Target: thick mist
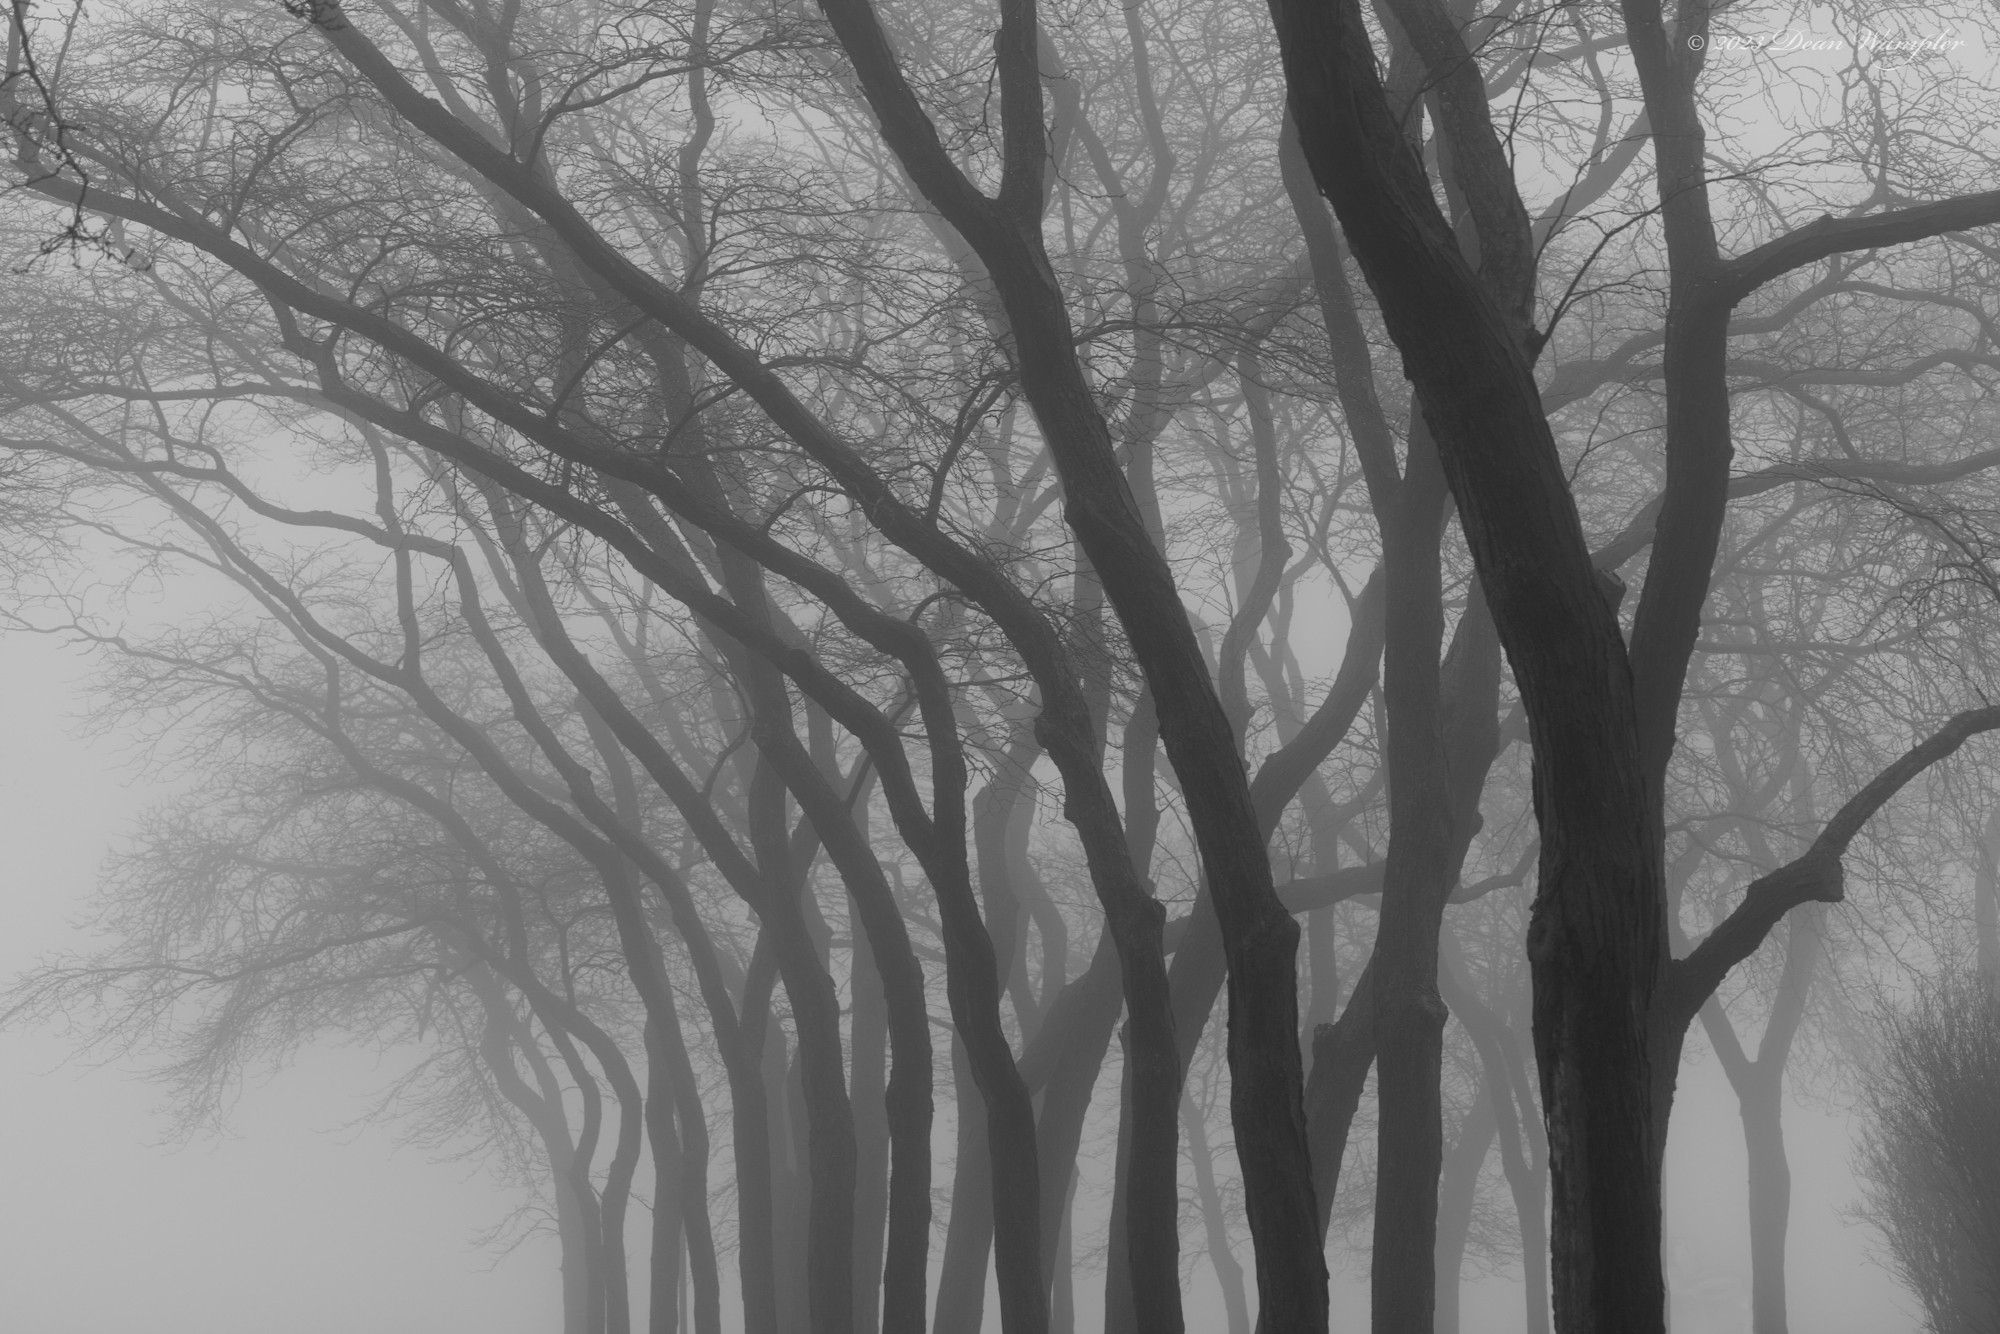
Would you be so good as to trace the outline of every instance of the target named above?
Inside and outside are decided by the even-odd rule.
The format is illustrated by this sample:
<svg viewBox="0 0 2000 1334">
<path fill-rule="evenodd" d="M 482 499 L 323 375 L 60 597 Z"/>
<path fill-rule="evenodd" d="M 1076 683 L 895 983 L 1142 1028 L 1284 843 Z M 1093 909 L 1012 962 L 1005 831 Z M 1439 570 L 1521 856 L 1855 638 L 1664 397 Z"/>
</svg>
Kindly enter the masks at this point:
<svg viewBox="0 0 2000 1334">
<path fill-rule="evenodd" d="M 164 5 L 13 0 L 0 92 L 0 808 L 7 882 L 0 962 L 0 1180 L 8 1184 L 0 1302 L 6 1328 L 636 1334 L 1602 1334 L 1963 1334 L 2000 1327 L 2000 816 L 1992 646 L 2000 640 L 1999 196 L 1988 9 L 1664 5 L 1661 0 L 1282 0 L 1222 7 L 1162 0 L 177 0 Z"/>
</svg>

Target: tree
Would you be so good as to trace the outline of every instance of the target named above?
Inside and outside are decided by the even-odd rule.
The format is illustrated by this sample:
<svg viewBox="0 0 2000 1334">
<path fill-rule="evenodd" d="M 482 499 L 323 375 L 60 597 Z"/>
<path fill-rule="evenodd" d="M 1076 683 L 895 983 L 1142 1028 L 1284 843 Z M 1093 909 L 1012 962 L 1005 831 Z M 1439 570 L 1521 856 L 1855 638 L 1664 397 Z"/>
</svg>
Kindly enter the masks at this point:
<svg viewBox="0 0 2000 1334">
<path fill-rule="evenodd" d="M 1670 32 L 1659 4 L 1633 0 L 1622 11 L 1650 127 L 1671 282 L 1664 340 L 1667 476 L 1629 644 L 1590 554 L 1532 368 L 1547 335 L 1535 326 L 1533 229 L 1489 110 L 1485 80 L 1460 25 L 1442 5 L 1415 0 L 1390 9 L 1412 54 L 1436 86 L 1436 115 L 1470 231 L 1468 259 L 1387 96 L 1359 5 L 1314 8 L 1279 0 L 1271 7 L 1284 51 L 1290 104 L 1317 184 L 1331 202 L 1394 337 L 1433 434 L 1530 720 L 1543 854 L 1530 956 L 1536 971 L 1536 1045 L 1549 1130 L 1554 1204 L 1554 1298 L 1558 1329 L 1662 1330 L 1659 1172 L 1673 1079 L 1686 1027 L 1719 979 L 1796 902 L 1837 896 L 1844 835 L 1816 842 L 1812 853 L 1753 886 L 1741 911 L 1683 961 L 1674 960 L 1665 926 L 1663 791 L 1682 695 L 1727 505 L 1730 427 L 1727 345 L 1731 310 L 1773 279 L 1847 251 L 1904 243 L 2000 221 L 2000 192 L 1810 222 L 1727 261 L 1717 249 L 1696 91 L 1710 20 L 1707 10 L 1682 10 Z M 1993 716 L 1967 717 L 1958 727 L 1991 728 Z"/>
<path fill-rule="evenodd" d="M 1870 1184 L 1869 1213 L 1883 1233 L 1893 1265 L 1923 1302 L 1928 1328 L 1938 1334 L 1991 1328 L 2000 1312 L 2000 1176 L 1990 1149 L 2000 1128 L 2000 999 L 1984 979 L 1959 975 L 1926 986 L 1907 1010 L 1888 1016 L 1883 1025 L 1880 1065 L 1868 1076 L 1867 1101 L 1870 1122 L 1859 1163 Z"/>
<path fill-rule="evenodd" d="M 1983 304 L 1951 293 L 1977 249 L 1940 241 L 1915 266 L 1858 251 L 1983 222 L 1994 199 L 1910 205 L 1884 185 L 1847 221 L 1795 229 L 1791 178 L 1751 160 L 1727 228 L 1780 238 L 1722 262 L 1704 201 L 1694 64 L 1664 57 L 1658 14 L 1391 6 L 1383 83 L 1363 17 L 1278 5 L 1279 46 L 1245 15 L 1195 6 L 999 6 L 957 6 L 463 3 L 228 5 L 82 17 L 76 44 L 17 4 L 6 87 L 21 245 L 98 226 L 59 281 L 73 337 L 9 336 L 10 452 L 133 481 L 338 685 L 292 703 L 331 745 L 349 699 L 383 697 L 453 759 L 420 772 L 352 754 L 442 829 L 466 814 L 426 776 L 464 769 L 583 865 L 641 1019 L 620 1034 L 660 1163 L 698 1164 L 702 1117 L 671 1057 L 685 964 L 729 1089 L 742 1299 L 751 1329 L 920 1328 L 927 1312 L 934 1098 L 956 1097 L 959 1136 L 936 1319 L 977 1320 L 990 1255 L 1009 1332 L 1059 1326 L 1077 1156 L 1104 1061 L 1124 1018 L 1105 1316 L 1111 1329 L 1178 1329 L 1184 1076 L 1226 988 L 1232 1119 L 1266 1328 L 1324 1325 L 1323 1236 L 1367 1073 L 1377 1070 L 1372 1280 L 1379 1326 L 1423 1328 L 1488 1148 L 1497 1143 L 1530 1265 L 1539 1264 L 1542 1173 L 1555 1185 L 1551 1277 L 1564 1330 L 1658 1324 L 1658 1162 L 1683 1035 L 1717 985 L 1798 902 L 1839 898 L 1842 857 L 1866 819 L 1995 716 L 1955 687 L 1878 714 L 1836 811 L 1676 961 L 1668 857 L 1713 794 L 1673 738 L 1698 709 L 1703 623 L 1732 523 L 1778 531 L 1873 504 L 1856 487 L 1960 487 L 1996 459 L 1942 428 L 1888 445 L 1858 428 L 1917 379 L 1989 370 Z M 1492 895 L 1481 949 L 1505 949 L 1531 872 L 1539 905 L 1528 928 L 1544 1151 L 1503 960 L 1440 943 L 1450 903 Z M 1958 320 L 1919 356 L 1884 363 L 1880 311 L 1915 304 Z M 277 535 L 335 543 L 353 584 L 334 602 Z M 327 468 L 361 499 L 301 499 L 287 457 Z M 1722 708 L 1717 755 L 1764 744 L 1757 710 Z M 1762 465 L 1729 476 L 1730 393 Z M 1295 916 L 1304 912 L 1313 1035 L 1301 1042 Z M 1201 1122 L 1192 1186 L 1220 1201 L 1226 1191 Z M 1776 451 L 1778 398 L 1824 426 Z M 533 883 L 452 835 L 487 884 Z M 950 1012 L 954 1078 L 940 1079 L 932 1006 Z M 1655 200 L 1624 179 L 1657 131 Z M 1613 574 L 1645 551 L 1652 567 L 1633 606 Z M 1338 598 L 1349 622 L 1337 664 L 1318 623 Z M 1377 376 L 1385 330 L 1414 392 Z M 1471 1109 L 1447 1168 L 1445 1104 Z M 1371 948 L 1365 915 L 1330 905 L 1380 895 Z M 1524 108 L 1503 142 L 1493 100 Z M 1821 576 L 1845 567 L 1802 540 Z"/>
</svg>

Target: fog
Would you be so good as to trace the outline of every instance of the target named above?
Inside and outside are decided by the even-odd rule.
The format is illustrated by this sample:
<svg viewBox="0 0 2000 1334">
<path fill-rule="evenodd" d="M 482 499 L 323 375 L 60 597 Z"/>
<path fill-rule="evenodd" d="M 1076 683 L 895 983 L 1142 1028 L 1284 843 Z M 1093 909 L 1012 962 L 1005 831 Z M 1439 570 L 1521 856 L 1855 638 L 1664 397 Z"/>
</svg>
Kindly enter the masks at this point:
<svg viewBox="0 0 2000 1334">
<path fill-rule="evenodd" d="M 507 1223 L 525 1201 L 478 1171 L 400 1144 L 396 1125 L 370 1118 L 374 1097 L 407 1055 L 319 1045 L 280 1069 L 258 1073 L 231 1106 L 226 1129 L 182 1142 L 143 1054 L 79 1053 L 80 1034 L 48 1025 L 0 1031 L 0 1141 L 9 1147 L 0 1179 L 11 1204 L 0 1221 L 0 1309 L 7 1329 L 36 1334 L 92 1334 L 143 1327 L 165 1334 L 355 1334 L 477 1329 L 499 1334 L 540 1334 L 561 1325 L 555 1246 L 539 1235 L 505 1248 L 480 1242 Z M 101 862 L 111 843 L 157 792 L 133 775 L 133 756 L 116 739 L 79 736 L 87 705 L 79 656 L 49 640 L 0 635 L 0 679 L 16 705 L 0 719 L 0 838 L 10 850 L 5 885 L 9 929 L 0 948 L 0 970 L 17 975 L 45 955 L 77 947 Z"/>
<path fill-rule="evenodd" d="M 523 1197 L 469 1165 L 402 1143 L 394 1121 L 372 1118 L 375 1092 L 394 1078 L 399 1055 L 316 1045 L 281 1069 L 259 1073 L 231 1106 L 226 1130 L 180 1141 L 142 1054 L 79 1053 L 79 1033 L 16 1026 L 0 1032 L 0 1141 L 13 1146 L 3 1179 L 12 1205 L 0 1226 L 0 1249 L 13 1258 L 0 1277 L 0 1303 L 12 1328 L 44 1334 L 95 1334 L 142 1325 L 161 1334 L 354 1334 L 476 1329 L 493 1334 L 540 1334 L 560 1327 L 557 1246 L 545 1232 L 489 1242 L 525 1204 Z M 13 852 L 7 884 L 11 928 L 0 968 L 19 973 L 45 954 L 78 946 L 101 858 L 157 791 L 116 738 L 81 735 L 90 706 L 83 656 L 46 638 L 0 635 L 0 678 L 12 699 L 37 701 L 0 719 L 0 754 L 7 756 L 0 833 Z M 1743 1149 L 1733 1098 L 1713 1061 L 1698 1052 L 1683 1071 L 1668 1161 L 1668 1261 L 1675 1329 L 1716 1332 L 1750 1329 Z M 1786 1111 L 1794 1184 L 1790 1280 L 1797 1327 L 1827 1334 L 1884 1334 L 1921 1328 L 1910 1297 L 1878 1263 L 1879 1239 L 1851 1213 L 1859 1197 L 1849 1165 L 1853 1128 L 1847 1115 L 1794 1101 Z M 1464 1334 L 1516 1334 L 1524 1328 L 1518 1267 L 1467 1279 Z M 1367 1324 L 1366 1254 L 1335 1256 L 1332 1315 L 1340 1329 Z M 1190 1328 L 1221 1328 L 1222 1299 L 1205 1267 L 1189 1283 Z M 1077 1329 L 1102 1330 L 1102 1307 L 1085 1300 Z"/>
<path fill-rule="evenodd" d="M 0 1330 L 547 1334 L 1987 1334 L 2000 1329 L 2000 130 L 2000 10 L 1644 0 L 370 0 L 13 0 L 0 69 L 0 1280 Z"/>
</svg>

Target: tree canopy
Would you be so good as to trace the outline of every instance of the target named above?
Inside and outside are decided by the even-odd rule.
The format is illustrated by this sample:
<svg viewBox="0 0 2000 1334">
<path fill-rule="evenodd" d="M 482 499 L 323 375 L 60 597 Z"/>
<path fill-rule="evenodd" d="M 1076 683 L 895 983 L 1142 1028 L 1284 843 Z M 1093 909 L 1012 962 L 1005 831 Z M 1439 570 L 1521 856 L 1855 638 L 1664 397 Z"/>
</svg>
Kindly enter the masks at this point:
<svg viewBox="0 0 2000 1334">
<path fill-rule="evenodd" d="M 1989 78 L 1968 52 L 1835 7 L 1813 21 L 1833 45 L 1774 39 L 1803 21 L 1781 5 L 1270 4 L 640 0 L 208 1 L 82 10 L 12 0 L 1 106 L 8 126 L 0 407 L 8 623 L 89 643 L 105 665 L 107 725 L 142 728 L 201 781 L 122 853 L 103 886 L 112 945 L 22 980 L 17 1013 L 97 999 L 108 1028 L 155 1049 L 196 1109 L 243 1064 L 330 1029 L 430 1044 L 422 1110 L 472 1125 L 547 1199 L 563 1248 L 566 1333 L 979 1328 L 990 1263 L 1007 1334 L 1074 1327 L 1079 1260 L 1101 1255 L 1106 1329 L 1174 1332 L 1198 1235 L 1237 1331 L 1326 1329 L 1328 1245 L 1366 1236 L 1375 1329 L 1454 1329 L 1468 1252 L 1519 1251 L 1531 1329 L 1663 1331 L 1661 1164 L 1686 1035 L 1698 1017 L 1745 1109 L 1759 1334 L 1785 1328 L 1783 1079 L 1831 971 L 1899 985 L 1853 938 L 1886 932 L 1929 959 L 1993 947 L 1987 631 L 1994 625 L 1993 233 Z M 1925 8 L 1925 30 L 1989 41 L 1990 15 Z"/>
</svg>

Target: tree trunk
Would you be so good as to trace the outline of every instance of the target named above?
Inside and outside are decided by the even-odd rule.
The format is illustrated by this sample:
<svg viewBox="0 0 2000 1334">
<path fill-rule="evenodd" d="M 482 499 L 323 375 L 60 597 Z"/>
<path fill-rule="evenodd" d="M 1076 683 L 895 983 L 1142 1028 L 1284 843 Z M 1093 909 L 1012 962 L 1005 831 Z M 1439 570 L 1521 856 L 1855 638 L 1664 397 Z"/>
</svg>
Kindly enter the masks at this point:
<svg viewBox="0 0 2000 1334">
<path fill-rule="evenodd" d="M 1244 1272 L 1230 1245 L 1226 1212 L 1214 1177 L 1213 1156 L 1203 1116 L 1191 1098 L 1183 1097 L 1182 1111 L 1207 1238 L 1207 1250 L 1223 1296 L 1230 1334 L 1252 1334 Z"/>
<path fill-rule="evenodd" d="M 673 1089 L 656 1024 L 649 1021 L 644 1041 L 648 1052 L 645 1122 L 654 1168 L 654 1189 L 649 1248 L 649 1277 L 648 1334 L 679 1334 L 685 1202 L 684 1149 L 676 1130 Z"/>
<path fill-rule="evenodd" d="M 1556 1320 L 1561 1330 L 1663 1334 L 1660 1193 L 1665 1101 L 1671 1094 L 1654 1002 L 1666 969 L 1664 879 L 1657 789 L 1641 762 L 1633 678 L 1619 622 L 1596 577 L 1559 453 L 1540 405 L 1521 303 L 1502 304 L 1466 261 L 1383 90 L 1359 5 L 1273 0 L 1293 116 L 1316 183 L 1332 202 L 1397 344 L 1439 452 L 1492 613 L 1524 699 L 1535 760 L 1533 797 L 1542 833 L 1541 869 L 1528 949 L 1534 978 L 1536 1050 L 1549 1131 L 1556 1230 L 1553 1262 Z M 1482 266 L 1532 259 L 1525 217 L 1508 184 L 1480 224 Z M 1484 115 L 1483 95 L 1454 101 Z M 1490 156 L 1505 159 L 1487 125 Z M 1457 64 L 1475 80 L 1478 70 L 1461 55 Z"/>
<path fill-rule="evenodd" d="M 2000 809 L 1990 818 L 1981 842 L 1974 887 L 1974 905 L 1977 974 L 1990 989 L 2000 992 Z"/>
<path fill-rule="evenodd" d="M 739 1040 L 723 1051 L 730 1080 L 733 1160 L 739 1216 L 738 1274 L 745 1317 L 745 1334 L 782 1334 L 779 1215 L 790 1212 L 788 1194 L 776 1155 L 777 1136 L 764 1068 L 772 1027 L 769 1010 L 775 971 L 766 940 L 760 934 L 747 969 L 737 1028 Z"/>
<path fill-rule="evenodd" d="M 851 1014 L 851 1100 L 856 1124 L 857 1174 L 854 1264 L 855 1326 L 856 1334 L 871 1334 L 882 1327 L 884 1227 L 889 1206 L 890 1139 L 885 1110 L 887 1015 L 883 989 L 864 930 L 854 930 L 850 974 Z M 921 1310 L 922 1291 L 915 1294 Z"/>
<path fill-rule="evenodd" d="M 1130 1261 L 1129 1214 L 1129 1189 L 1116 1188 L 1131 1181 L 1133 1083 L 1128 1024 L 1119 1031 L 1121 1049 L 1119 1115 L 1114 1156 L 1114 1189 L 1107 1228 L 1104 1291 L 1104 1334 L 1140 1334 L 1141 1328 Z"/>
<path fill-rule="evenodd" d="M 1494 1113 L 1502 1166 L 1513 1201 L 1522 1252 L 1526 1334 L 1547 1334 L 1550 1319 L 1546 1209 L 1546 1149 L 1534 1133 L 1538 1123 L 1529 1076 L 1518 1039 L 1505 1018 L 1472 992 L 1458 977 L 1459 953 L 1454 936 L 1448 929 L 1442 936 L 1447 962 L 1440 972 L 1440 981 L 1451 1009 L 1474 1044 L 1479 1057 L 1490 1110 Z"/>
<path fill-rule="evenodd" d="M 1347 1008 L 1336 1023 L 1320 1025 L 1314 1035 L 1312 1072 L 1307 1091 L 1307 1109 L 1315 1191 L 1317 1231 L 1323 1248 L 1352 1124 L 1375 1057 L 1375 1026 L 1373 1020 L 1373 959 L 1359 977 Z"/>
<path fill-rule="evenodd" d="M 1052 1276 L 1050 1315 L 1051 1334 L 1075 1334 L 1074 1251 L 1072 1233 L 1074 1184 L 1066 1194 L 1058 1231 L 1055 1255 L 1048 1269 Z"/>
<path fill-rule="evenodd" d="M 669 1012 L 647 1030 L 648 1061 L 664 1070 L 670 1084 L 682 1152 L 680 1210 L 688 1263 L 680 1284 L 689 1290 L 693 1334 L 721 1334 L 720 1279 L 709 1203 L 710 1140 L 706 1109 L 676 1016 Z"/>
<path fill-rule="evenodd" d="M 1444 1162 L 1440 1185 L 1438 1238 L 1435 1271 L 1436 1292 L 1434 1334 L 1460 1334 L 1462 1269 L 1470 1238 L 1480 1173 L 1498 1130 L 1491 1086 L 1483 1082 L 1461 1127 L 1458 1138 Z"/>
<path fill-rule="evenodd" d="M 993 1238 L 992 1183 L 984 1102 L 978 1095 L 961 1043 L 954 1041 L 952 1050 L 958 1113 L 957 1146 L 948 1224 L 937 1293 L 933 1328 L 941 1334 L 977 1334 L 983 1324 L 989 1259 Z"/>
<path fill-rule="evenodd" d="M 1761 1060 L 1750 1084 L 1738 1088 L 1748 1167 L 1753 1334 L 1787 1334 L 1786 1242 L 1791 1194 L 1791 1179 L 1782 1126 L 1783 1083 L 1781 1066 L 1764 1071 Z"/>
<path fill-rule="evenodd" d="M 1036 1135 L 1041 1156 L 1044 1254 L 1044 1272 L 1055 1262 L 1058 1230 L 1063 1227 L 1073 1193 L 1084 1121 L 1104 1064 L 1118 1016 L 1119 981 L 1116 945 L 1102 938 L 1089 966 L 1050 1006 L 1048 1019 L 1030 1046 L 1030 1060 L 1047 1071 L 1041 1075 L 1041 1103 Z"/>
<path fill-rule="evenodd" d="M 1378 932 L 1371 960 L 1374 1040 L 1379 1108 L 1376 1188 L 1371 1273 L 1371 1328 L 1378 1334 L 1429 1330 L 1434 1317 L 1438 1190 L 1443 1144 L 1440 1095 L 1445 1007 L 1437 992 L 1438 938 L 1443 908 L 1457 870 L 1457 834 L 1444 745 L 1439 665 L 1443 632 L 1440 548 L 1448 494 L 1428 432 L 1411 433 L 1407 470 L 1393 496 L 1376 504 L 1383 517 L 1387 613 L 1383 679 L 1387 721 L 1384 754 L 1389 771 L 1390 835 Z"/>
<path fill-rule="evenodd" d="M 807 1113 L 800 1077 L 800 1059 L 789 1056 L 788 1046 L 774 1017 L 764 1065 L 767 1104 L 773 1110 L 771 1143 L 774 1215 L 772 1236 L 775 1259 L 776 1303 L 781 1334 L 811 1334 L 809 1246 L 812 1220 Z"/>
<path fill-rule="evenodd" d="M 1163 745 L 1179 779 L 1205 874 L 1210 883 L 1228 958 L 1233 1112 L 1264 1307 L 1283 1334 L 1326 1329 L 1326 1264 L 1312 1238 L 1314 1216 L 1306 1142 L 1294 972 L 1298 928 L 1279 900 L 1235 736 L 1164 554 L 1152 539 L 1119 460 L 1110 427 L 1079 360 L 1067 299 L 1043 244 L 1040 224 L 1047 150 L 1040 34 L 1033 4 L 1003 4 L 996 44 L 1007 162 L 1000 199 L 983 195 L 945 153 L 871 8 L 860 0 L 822 0 L 822 8 L 850 58 L 887 143 L 926 198 L 980 256 L 1004 310 L 1022 387 L 1063 484 L 1064 515 L 1117 613 L 1155 703 Z M 1178 1073 L 1158 1041 L 1171 1033 L 1153 995 L 1128 997 L 1149 1085 L 1155 1073 L 1173 1075 L 1163 1111 L 1166 1130 L 1177 1137 Z M 1137 1295 L 1151 1310 L 1149 1334 L 1178 1330 L 1178 1267 L 1148 1255 L 1144 1269 L 1162 1274 Z M 1138 970 L 1158 966 L 1157 925 L 1148 959 L 1145 914 L 1135 906 L 1121 950 L 1128 983 L 1157 984 Z M 1173 1173 L 1174 1159 L 1137 1174 L 1150 1192 Z M 1151 1152 L 1150 1134 L 1134 1140 Z"/>
</svg>

